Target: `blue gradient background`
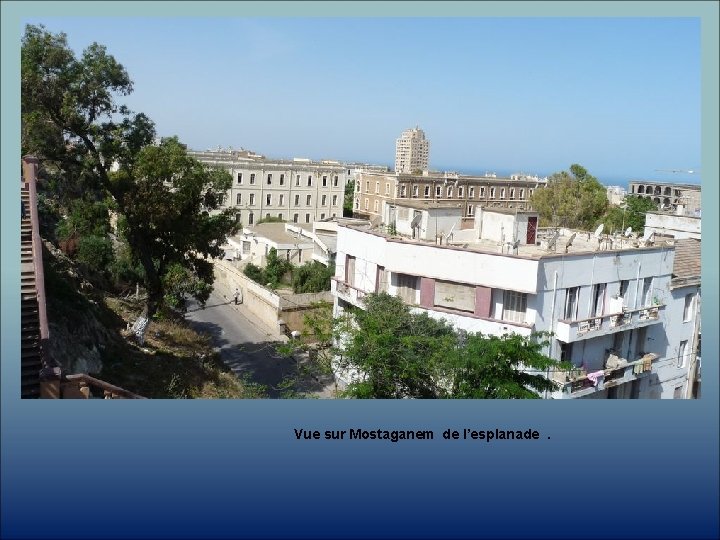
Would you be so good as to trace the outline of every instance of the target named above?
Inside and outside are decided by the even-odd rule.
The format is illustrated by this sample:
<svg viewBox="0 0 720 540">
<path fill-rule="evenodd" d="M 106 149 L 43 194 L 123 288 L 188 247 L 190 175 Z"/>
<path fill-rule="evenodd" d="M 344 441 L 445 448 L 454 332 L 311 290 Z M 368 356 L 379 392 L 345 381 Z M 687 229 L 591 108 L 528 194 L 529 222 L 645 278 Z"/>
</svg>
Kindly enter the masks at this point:
<svg viewBox="0 0 720 540">
<path fill-rule="evenodd" d="M 108 538 L 363 537 L 716 538 L 718 534 L 718 246 L 708 241 L 703 249 L 703 398 L 696 401 L 546 401 L 531 402 L 315 401 L 20 401 L 19 396 L 19 236 L 17 198 L 19 102 L 18 55 L 23 15 L 164 14 L 170 4 L 82 4 L 2 4 L 2 226 L 1 502 L 3 538 Z M 703 48 L 703 169 L 706 235 L 718 231 L 718 7 L 716 3 L 642 3 L 476 5 L 468 3 L 412 5 L 418 14 L 539 15 L 657 15 L 701 17 Z M 406 13 L 409 5 L 309 4 L 246 6 L 174 3 L 174 14 L 213 13 L 387 15 Z M 292 429 L 358 429 L 433 429 L 434 441 L 296 441 Z M 464 429 L 534 428 L 542 433 L 539 441 L 443 441 L 444 428 Z"/>
</svg>

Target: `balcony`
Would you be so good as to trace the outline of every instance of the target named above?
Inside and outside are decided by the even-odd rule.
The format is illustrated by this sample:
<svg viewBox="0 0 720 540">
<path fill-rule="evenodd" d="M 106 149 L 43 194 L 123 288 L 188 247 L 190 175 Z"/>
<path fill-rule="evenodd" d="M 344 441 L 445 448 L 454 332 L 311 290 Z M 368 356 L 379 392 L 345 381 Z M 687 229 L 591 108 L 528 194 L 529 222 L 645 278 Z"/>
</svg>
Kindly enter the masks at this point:
<svg viewBox="0 0 720 540">
<path fill-rule="evenodd" d="M 558 321 L 555 333 L 558 340 L 567 343 L 589 339 L 622 331 L 643 327 L 662 322 L 665 304 L 650 306 L 632 310 L 626 309 L 622 313 L 608 314 L 597 317 L 573 321 L 563 320 Z"/>
<path fill-rule="evenodd" d="M 647 353 L 633 361 L 629 361 L 611 353 L 605 359 L 605 369 L 589 373 L 580 368 L 569 371 L 554 371 L 551 377 L 554 381 L 560 383 L 562 393 L 573 398 L 578 398 L 635 380 L 645 376 L 652 371 L 653 363 L 660 357 L 655 353 Z"/>
<path fill-rule="evenodd" d="M 331 284 L 331 292 L 339 298 L 358 307 L 362 307 L 362 301 L 366 294 L 366 292 L 353 286 L 348 284 L 336 277 L 333 277 Z"/>
</svg>

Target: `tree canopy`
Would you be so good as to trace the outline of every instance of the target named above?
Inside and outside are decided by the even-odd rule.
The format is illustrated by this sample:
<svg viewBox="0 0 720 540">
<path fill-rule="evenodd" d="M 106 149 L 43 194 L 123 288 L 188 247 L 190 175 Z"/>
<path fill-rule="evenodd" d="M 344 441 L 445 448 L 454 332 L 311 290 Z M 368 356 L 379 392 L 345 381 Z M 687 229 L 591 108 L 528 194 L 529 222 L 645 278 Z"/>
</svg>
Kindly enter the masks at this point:
<svg viewBox="0 0 720 540">
<path fill-rule="evenodd" d="M 569 367 L 541 354 L 541 350 L 548 343 L 539 335 L 528 338 L 515 334 L 510 334 L 500 337 L 457 331 L 445 321 L 432 318 L 425 313 L 413 313 L 399 298 L 382 293 L 369 295 L 364 298 L 365 310 L 354 309 L 344 322 L 336 325 L 336 354 L 338 368 L 361 373 L 360 379 L 350 384 L 346 391 L 346 396 L 358 398 L 511 398 L 515 399 L 538 398 L 541 392 L 555 390 L 558 384 L 543 376 L 546 370 Z"/>
<path fill-rule="evenodd" d="M 546 186 L 540 189 L 536 189 L 531 197 L 531 203 L 533 207 L 540 215 L 540 226 L 556 226 L 589 230 L 605 212 L 608 206 L 606 188 L 582 166 L 573 163 L 568 171 L 562 171 L 554 174 L 549 178 Z"/>
<path fill-rule="evenodd" d="M 151 317 L 160 306 L 170 303 L 180 290 L 194 295 L 202 301 L 207 298 L 214 277 L 207 257 L 218 257 L 223 239 L 236 229 L 230 210 L 218 211 L 223 195 L 232 183 L 228 172 L 209 169 L 190 157 L 176 138 L 168 138 L 155 145 L 155 125 L 145 114 L 132 112 L 117 100 L 132 93 L 133 84 L 125 68 L 99 44 L 93 42 L 78 58 L 69 47 L 65 33 L 53 34 L 41 26 L 28 25 L 22 40 L 21 64 L 22 106 L 22 149 L 24 154 L 36 154 L 40 159 L 52 195 L 64 203 L 92 193 L 99 200 L 109 197 L 123 221 L 123 234 L 133 258 L 140 263 L 148 294 L 147 311 Z"/>
</svg>

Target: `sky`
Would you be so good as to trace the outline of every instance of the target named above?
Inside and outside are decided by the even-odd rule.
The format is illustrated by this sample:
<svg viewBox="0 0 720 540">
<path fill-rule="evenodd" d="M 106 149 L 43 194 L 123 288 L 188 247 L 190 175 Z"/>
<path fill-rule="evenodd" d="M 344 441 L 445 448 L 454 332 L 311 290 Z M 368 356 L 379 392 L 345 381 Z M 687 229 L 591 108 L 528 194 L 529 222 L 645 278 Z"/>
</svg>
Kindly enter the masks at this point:
<svg viewBox="0 0 720 540">
<path fill-rule="evenodd" d="M 606 184 L 640 178 L 695 183 L 700 182 L 701 138 L 700 21 L 694 18 L 77 18 L 47 18 L 24 20 L 67 35 L 70 46 L 79 52 L 94 41 L 102 44 L 126 68 L 134 83 L 134 93 L 123 100 L 134 110 L 151 116 L 160 136 L 176 135 L 192 149 L 228 147 L 249 149 L 273 158 L 303 157 L 393 165 L 396 138 L 406 129 L 419 125 L 430 141 L 430 169 L 470 172 L 527 173 L 548 175 L 579 163 Z M 694 174 L 665 172 L 694 170 Z"/>
</svg>

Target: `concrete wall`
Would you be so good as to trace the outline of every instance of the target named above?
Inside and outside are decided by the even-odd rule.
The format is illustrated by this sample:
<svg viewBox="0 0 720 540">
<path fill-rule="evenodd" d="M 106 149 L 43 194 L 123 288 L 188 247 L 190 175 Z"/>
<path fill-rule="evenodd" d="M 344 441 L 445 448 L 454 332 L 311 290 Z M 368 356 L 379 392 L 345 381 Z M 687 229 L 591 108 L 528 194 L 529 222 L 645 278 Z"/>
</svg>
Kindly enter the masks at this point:
<svg viewBox="0 0 720 540">
<path fill-rule="evenodd" d="M 678 239 L 685 239 L 690 238 L 701 239 L 701 219 L 693 217 L 681 216 L 670 214 L 647 213 L 644 235 L 646 237 L 653 232 L 663 235 L 668 235 Z"/>
</svg>

